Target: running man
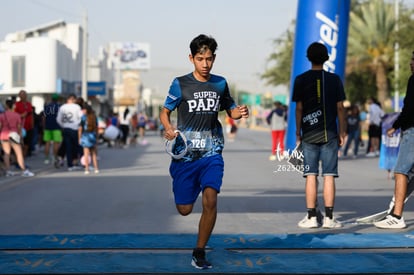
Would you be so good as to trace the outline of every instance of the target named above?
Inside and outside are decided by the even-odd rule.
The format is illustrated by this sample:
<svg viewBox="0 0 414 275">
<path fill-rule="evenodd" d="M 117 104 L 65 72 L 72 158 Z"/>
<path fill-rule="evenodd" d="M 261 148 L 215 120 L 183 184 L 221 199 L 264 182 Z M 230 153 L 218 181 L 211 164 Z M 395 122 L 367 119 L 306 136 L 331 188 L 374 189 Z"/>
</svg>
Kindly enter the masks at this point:
<svg viewBox="0 0 414 275">
<path fill-rule="evenodd" d="M 217 43 L 214 38 L 204 35 L 200 35 L 191 40 L 189 60 L 194 64 L 194 72 L 175 78 L 172 83 L 163 108 L 160 114 L 160 120 L 166 130 L 164 135 L 167 140 L 173 140 L 177 134 L 176 130 L 182 131 L 188 142 L 188 152 L 180 159 L 172 159 L 170 166 L 170 172 L 172 179 L 173 190 L 177 211 L 184 216 L 189 215 L 193 209 L 193 205 L 202 191 L 202 212 L 198 228 L 198 239 L 192 255 L 192 265 L 198 269 L 207 269 L 213 267 L 205 258 L 205 248 L 215 225 L 217 213 L 217 196 L 221 188 L 224 169 L 224 162 L 222 156 L 224 144 L 223 128 L 218 119 L 218 112 L 225 109 L 228 116 L 234 119 L 247 118 L 249 114 L 248 108 L 244 106 L 237 106 L 230 94 L 229 88 L 225 78 L 209 73 L 212 69 L 216 56 Z M 177 127 L 173 126 L 170 119 L 170 114 L 177 109 Z"/>
</svg>

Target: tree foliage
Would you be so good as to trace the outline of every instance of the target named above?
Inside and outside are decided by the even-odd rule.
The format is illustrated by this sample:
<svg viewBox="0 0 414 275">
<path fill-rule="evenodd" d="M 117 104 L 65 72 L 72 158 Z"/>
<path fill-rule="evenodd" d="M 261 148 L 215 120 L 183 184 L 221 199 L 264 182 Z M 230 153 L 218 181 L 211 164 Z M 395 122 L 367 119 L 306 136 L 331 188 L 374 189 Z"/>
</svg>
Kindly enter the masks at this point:
<svg viewBox="0 0 414 275">
<path fill-rule="evenodd" d="M 275 46 L 275 51 L 271 53 L 267 61 L 267 65 L 268 67 L 265 72 L 261 75 L 261 79 L 265 80 L 267 85 L 274 85 L 272 86 L 284 85 L 289 86 L 290 82 L 291 71 L 293 50 L 294 36 L 294 21 L 288 30 L 280 37 L 274 40 L 273 43 Z"/>
<path fill-rule="evenodd" d="M 377 91 L 377 99 L 383 104 L 389 96 L 389 80 L 387 76 L 393 67 L 393 63 L 396 23 L 394 7 L 391 3 L 387 3 L 383 0 L 371 0 L 363 2 L 350 12 L 350 19 L 348 43 L 348 54 L 347 63 L 348 71 L 353 72 L 360 70 L 374 74 Z M 362 85 L 361 89 L 365 88 Z"/>
<path fill-rule="evenodd" d="M 367 98 L 371 96 L 377 97 L 382 103 L 390 97 L 395 86 L 404 94 L 407 79 L 411 73 L 408 65 L 414 48 L 414 37 L 411 32 L 414 21 L 411 15 L 413 11 L 400 3 L 398 26 L 399 31 L 397 33 L 397 21 L 395 15 L 395 7 L 392 1 L 380 0 L 352 0 L 351 5 L 345 84 L 346 96 L 353 102 L 362 102 Z M 281 36 L 274 40 L 274 50 L 268 58 L 268 67 L 260 77 L 269 85 L 290 85 L 291 67 L 294 41 L 294 21 L 287 31 Z M 394 69 L 395 59 L 395 47 L 397 41 L 399 45 L 399 71 L 397 79 Z"/>
</svg>

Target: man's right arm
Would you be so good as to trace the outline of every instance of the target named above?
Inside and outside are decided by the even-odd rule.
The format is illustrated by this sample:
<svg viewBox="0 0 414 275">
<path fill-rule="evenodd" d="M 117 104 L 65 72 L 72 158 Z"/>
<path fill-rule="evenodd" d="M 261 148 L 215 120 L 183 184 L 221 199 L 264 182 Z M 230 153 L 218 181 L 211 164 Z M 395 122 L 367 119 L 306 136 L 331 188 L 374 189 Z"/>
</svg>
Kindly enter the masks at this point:
<svg viewBox="0 0 414 275">
<path fill-rule="evenodd" d="M 161 111 L 159 116 L 161 124 L 163 125 L 165 130 L 164 135 L 165 138 L 169 140 L 170 140 L 174 139 L 177 134 L 174 132 L 175 130 L 171 123 L 170 119 L 171 111 L 165 107 L 163 107 Z"/>
</svg>

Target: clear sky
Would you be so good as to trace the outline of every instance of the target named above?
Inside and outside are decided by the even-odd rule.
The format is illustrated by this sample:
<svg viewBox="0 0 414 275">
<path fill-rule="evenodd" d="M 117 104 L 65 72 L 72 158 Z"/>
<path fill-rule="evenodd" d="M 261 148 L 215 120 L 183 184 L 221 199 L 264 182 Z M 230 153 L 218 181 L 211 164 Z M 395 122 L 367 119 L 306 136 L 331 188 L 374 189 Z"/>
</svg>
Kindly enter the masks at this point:
<svg viewBox="0 0 414 275">
<path fill-rule="evenodd" d="M 186 0 L 7 0 L 0 1 L 0 40 L 4 40 L 6 34 L 31 28 L 61 19 L 69 23 L 82 23 L 82 15 L 86 12 L 88 16 L 89 50 L 91 56 L 96 58 L 99 47 L 111 42 L 146 42 L 150 44 L 152 69 L 141 76 L 145 87 L 152 88 L 161 93 L 166 93 L 173 77 L 191 71 L 193 67 L 188 60 L 189 46 L 191 39 L 201 33 L 212 35 L 218 42 L 217 57 L 213 73 L 224 75 L 230 84 L 234 84 L 239 89 L 259 93 L 280 91 L 280 88 L 264 87 L 258 75 L 264 71 L 267 59 L 273 49 L 272 41 L 284 33 L 296 15 L 297 0 L 210 0 L 206 1 Z"/>
</svg>

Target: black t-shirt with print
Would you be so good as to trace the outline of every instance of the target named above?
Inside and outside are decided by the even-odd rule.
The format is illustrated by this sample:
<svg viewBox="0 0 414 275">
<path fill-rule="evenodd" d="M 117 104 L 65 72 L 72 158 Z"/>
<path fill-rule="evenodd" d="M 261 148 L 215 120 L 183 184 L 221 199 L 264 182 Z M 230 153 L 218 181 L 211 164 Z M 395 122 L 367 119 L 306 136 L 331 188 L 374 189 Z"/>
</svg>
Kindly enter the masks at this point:
<svg viewBox="0 0 414 275">
<path fill-rule="evenodd" d="M 309 70 L 302 74 L 297 76 L 294 83 L 292 101 L 297 102 L 302 102 L 303 106 L 302 120 L 301 124 L 302 140 L 309 143 L 325 143 L 332 139 L 337 137 L 338 133 L 337 120 L 337 103 L 346 99 L 342 82 L 338 75 L 322 70 Z"/>
</svg>

